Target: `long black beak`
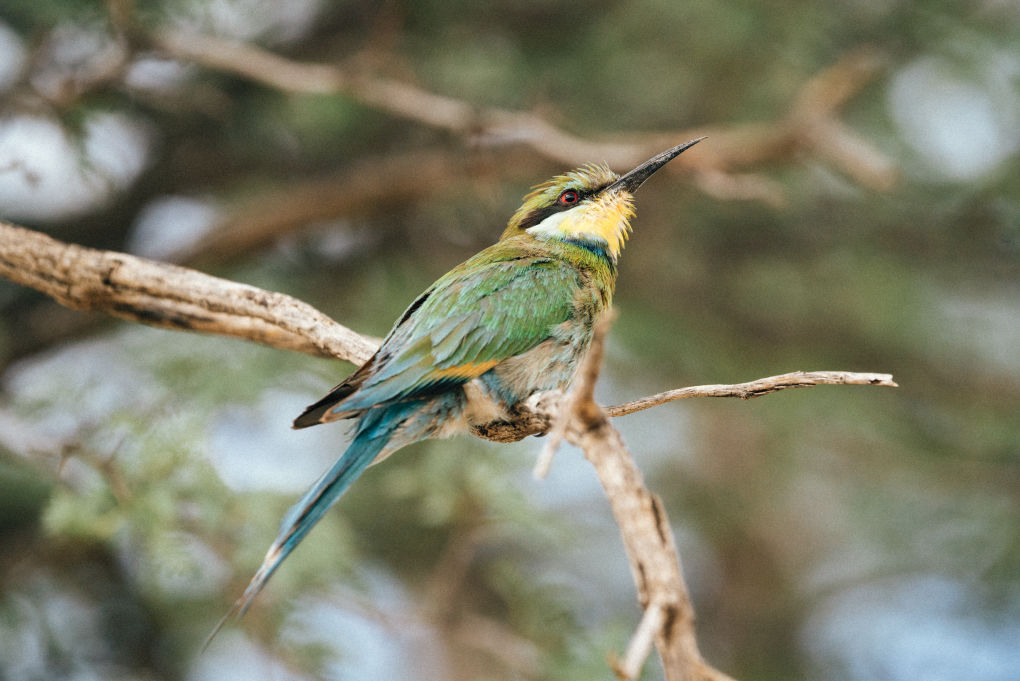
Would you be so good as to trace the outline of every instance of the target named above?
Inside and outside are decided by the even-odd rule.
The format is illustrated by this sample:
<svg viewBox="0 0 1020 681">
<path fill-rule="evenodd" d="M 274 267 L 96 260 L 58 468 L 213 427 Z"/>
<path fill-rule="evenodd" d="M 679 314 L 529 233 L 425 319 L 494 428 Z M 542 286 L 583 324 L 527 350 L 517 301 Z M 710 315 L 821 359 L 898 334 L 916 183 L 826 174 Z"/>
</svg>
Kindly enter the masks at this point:
<svg viewBox="0 0 1020 681">
<path fill-rule="evenodd" d="M 633 192 L 642 185 L 644 181 L 667 163 L 687 149 L 693 146 L 707 137 L 700 137 L 681 144 L 658 154 L 630 171 L 608 186 L 606 190 L 622 190 Z"/>
</svg>

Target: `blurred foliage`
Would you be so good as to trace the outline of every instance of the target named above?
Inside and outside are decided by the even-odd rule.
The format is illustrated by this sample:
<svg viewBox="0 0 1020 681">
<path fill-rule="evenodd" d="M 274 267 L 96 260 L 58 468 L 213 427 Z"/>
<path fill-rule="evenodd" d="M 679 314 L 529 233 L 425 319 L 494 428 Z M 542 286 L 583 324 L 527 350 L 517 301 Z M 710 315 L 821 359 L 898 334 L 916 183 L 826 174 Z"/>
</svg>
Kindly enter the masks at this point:
<svg viewBox="0 0 1020 681">
<path fill-rule="evenodd" d="M 1020 53 L 1020 14 L 1012 2 L 774 3 L 551 2 L 275 3 L 258 0 L 149 0 L 136 3 L 139 21 L 250 41 L 300 61 L 349 63 L 476 104 L 534 111 L 570 132 L 593 138 L 777 120 L 808 78 L 862 44 L 884 54 L 886 69 L 839 113 L 842 120 L 895 160 L 902 176 L 894 190 L 875 193 L 809 156 L 792 154 L 760 169 L 786 193 L 782 206 L 710 198 L 672 174 L 643 187 L 633 237 L 622 259 L 615 327 L 600 398 L 611 403 L 681 385 L 740 381 L 798 369 L 891 371 L 903 387 L 894 391 L 847 387 L 789 391 L 751 402 L 706 401 L 661 408 L 617 423 L 678 530 L 706 657 L 741 681 L 801 678 L 889 679 L 946 678 L 1005 681 L 1020 667 L 1020 336 Z M 223 669 L 243 678 L 604 678 L 607 655 L 622 651 L 639 617 L 615 528 L 593 475 L 574 451 L 561 452 L 549 481 L 536 484 L 528 474 L 537 442 L 501 447 L 468 438 L 413 447 L 368 472 L 275 577 L 253 610 L 201 659 L 196 648 L 260 561 L 285 508 L 344 445 L 342 425 L 291 435 L 289 419 L 351 368 L 231 341 L 134 328 L 60 309 L 33 293 L 0 281 L 0 555 L 0 678 L 225 679 Z M 76 243 L 120 250 L 170 237 L 188 227 L 170 219 L 142 231 L 145 209 L 170 196 L 195 199 L 225 218 L 259 198 L 392 156 L 435 150 L 465 161 L 465 181 L 423 198 L 403 196 L 290 233 L 260 251 L 210 260 L 213 273 L 298 296 L 358 331 L 381 336 L 414 296 L 443 272 L 495 239 L 527 187 L 559 169 L 535 156 L 526 168 L 499 165 L 504 153 L 336 95 L 288 95 L 219 71 L 162 62 L 140 45 L 127 71 L 67 99 L 45 84 L 75 78 L 111 36 L 103 5 L 87 2 L 6 0 L 0 14 L 27 61 L 2 92 L 2 122 L 32 115 L 59 122 L 87 166 L 90 124 L 99 113 L 121 113 L 144 128 L 144 170 L 128 184 L 109 183 L 78 210 L 35 218 L 4 184 L 0 215 Z M 897 93 L 919 64 L 936 65 L 937 85 L 911 110 Z M 3 157 L 0 182 L 14 182 L 24 169 Z M 966 173 L 953 163 L 972 148 L 980 154 Z M 960 647 L 980 652 L 981 664 L 949 655 Z M 31 172 L 46 173 L 44 160 L 25 158 Z M 661 678 L 653 661 L 642 678 Z"/>
</svg>

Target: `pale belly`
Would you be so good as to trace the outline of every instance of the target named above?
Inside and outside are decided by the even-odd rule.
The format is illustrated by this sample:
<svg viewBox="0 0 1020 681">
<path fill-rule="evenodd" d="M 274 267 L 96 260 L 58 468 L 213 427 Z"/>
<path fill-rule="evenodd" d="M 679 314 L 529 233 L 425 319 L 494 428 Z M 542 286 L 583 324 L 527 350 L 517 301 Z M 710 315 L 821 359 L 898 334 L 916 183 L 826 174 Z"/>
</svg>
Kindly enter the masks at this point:
<svg viewBox="0 0 1020 681">
<path fill-rule="evenodd" d="M 426 438 L 444 438 L 469 432 L 475 427 L 498 421 L 510 420 L 514 406 L 537 392 L 567 388 L 574 376 L 579 358 L 587 349 L 591 337 L 584 334 L 565 334 L 551 338 L 527 352 L 504 361 L 481 376 L 465 384 L 459 389 L 436 396 L 424 404 L 422 410 L 403 424 L 377 459 L 381 460 L 400 447 L 413 441 Z"/>
</svg>

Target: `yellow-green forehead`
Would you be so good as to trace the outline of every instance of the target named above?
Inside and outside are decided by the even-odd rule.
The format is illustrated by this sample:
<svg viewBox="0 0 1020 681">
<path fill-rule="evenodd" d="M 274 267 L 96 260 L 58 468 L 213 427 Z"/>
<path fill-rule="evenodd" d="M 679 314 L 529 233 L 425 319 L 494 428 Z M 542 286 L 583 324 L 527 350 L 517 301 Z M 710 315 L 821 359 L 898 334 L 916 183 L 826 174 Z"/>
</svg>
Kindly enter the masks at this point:
<svg viewBox="0 0 1020 681">
<path fill-rule="evenodd" d="M 531 192 L 524 197 L 524 205 L 533 206 L 553 202 L 563 190 L 571 189 L 581 192 L 590 191 L 609 184 L 619 178 L 605 165 L 587 164 L 579 168 L 565 173 L 533 187 Z"/>
</svg>

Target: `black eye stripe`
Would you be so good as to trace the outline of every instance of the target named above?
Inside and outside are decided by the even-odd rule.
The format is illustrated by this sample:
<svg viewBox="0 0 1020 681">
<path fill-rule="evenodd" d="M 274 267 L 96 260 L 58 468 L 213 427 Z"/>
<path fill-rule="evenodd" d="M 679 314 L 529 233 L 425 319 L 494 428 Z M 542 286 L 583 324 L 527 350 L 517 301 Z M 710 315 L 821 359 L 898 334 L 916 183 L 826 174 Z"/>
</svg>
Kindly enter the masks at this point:
<svg viewBox="0 0 1020 681">
<path fill-rule="evenodd" d="M 569 207 L 557 205 L 553 205 L 534 210 L 527 214 L 521 222 L 519 226 L 521 230 L 525 230 L 536 225 L 549 216 L 556 213 L 561 212 Z"/>
<path fill-rule="evenodd" d="M 525 230 L 538 224 L 543 220 L 553 214 L 574 208 L 581 202 L 599 192 L 603 187 L 601 186 L 592 190 L 570 189 L 565 189 L 554 199 L 553 203 L 534 210 L 529 213 L 523 218 L 519 224 L 519 229 Z M 571 203 L 562 203 L 560 200 L 566 192 L 573 192 L 577 198 Z"/>
</svg>

